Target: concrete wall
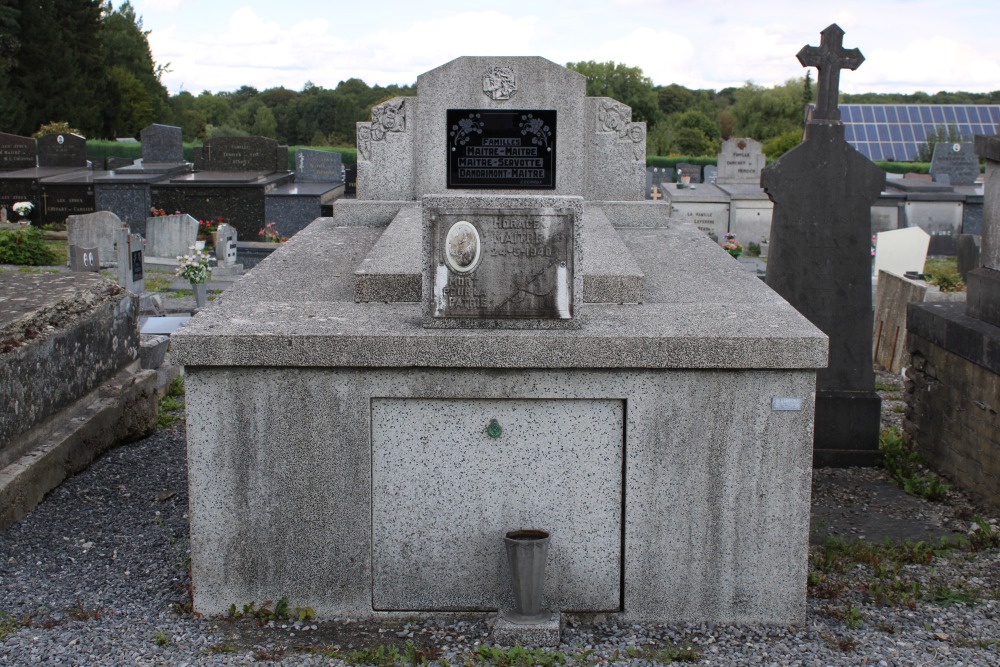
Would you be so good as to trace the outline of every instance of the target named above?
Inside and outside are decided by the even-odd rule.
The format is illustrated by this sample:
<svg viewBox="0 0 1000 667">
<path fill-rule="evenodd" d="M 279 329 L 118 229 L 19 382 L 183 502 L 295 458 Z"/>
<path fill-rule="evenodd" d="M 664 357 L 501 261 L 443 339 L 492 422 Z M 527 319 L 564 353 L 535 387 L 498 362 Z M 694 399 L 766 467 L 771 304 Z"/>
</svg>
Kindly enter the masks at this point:
<svg viewBox="0 0 1000 667">
<path fill-rule="evenodd" d="M 398 369 L 186 367 L 194 603 L 199 613 L 222 614 L 231 605 L 287 596 L 293 605 L 312 606 L 320 616 L 372 616 L 374 593 L 389 585 L 373 571 L 373 496 L 390 503 L 409 485 L 422 484 L 418 471 L 401 468 L 373 489 L 373 447 L 420 448 L 420 438 L 401 410 L 397 445 L 373 442 L 372 404 L 380 399 L 442 399 L 446 403 L 468 399 L 609 399 L 625 404 L 622 463 L 613 457 L 585 473 L 622 478 L 624 497 L 582 498 L 576 513 L 587 514 L 583 500 L 624 505 L 622 610 L 627 618 L 684 621 L 792 623 L 804 622 L 815 371 Z M 497 544 L 477 543 L 474 550 L 488 554 L 454 576 L 495 580 L 504 555 L 497 535 Z M 454 451 L 469 468 L 485 466 L 488 451 L 464 443 Z M 801 411 L 774 411 L 770 401 L 775 396 L 802 397 Z M 548 591 L 557 601 L 582 584 L 564 579 Z M 552 559 L 561 562 L 560 549 L 574 549 L 572 539 L 558 540 L 558 521 Z M 520 520 L 549 522 L 542 502 Z M 442 495 L 444 505 L 454 490 L 445 481 L 425 491 Z M 571 431 L 578 426 L 568 418 L 549 427 Z M 555 485 L 541 493 L 557 501 L 563 491 Z M 582 554 L 582 573 L 600 563 Z M 568 516 L 564 520 L 587 524 L 587 516 Z M 449 547 L 443 539 L 432 547 L 444 553 Z M 442 416 L 442 430 L 453 429 L 455 424 Z"/>
</svg>

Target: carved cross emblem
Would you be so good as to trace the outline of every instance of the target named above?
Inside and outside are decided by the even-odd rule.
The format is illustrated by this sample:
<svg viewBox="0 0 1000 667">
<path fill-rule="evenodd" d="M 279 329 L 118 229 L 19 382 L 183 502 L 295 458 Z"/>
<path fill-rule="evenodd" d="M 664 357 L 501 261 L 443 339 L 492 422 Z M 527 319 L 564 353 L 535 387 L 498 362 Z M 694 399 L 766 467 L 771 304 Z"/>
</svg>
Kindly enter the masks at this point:
<svg viewBox="0 0 1000 667">
<path fill-rule="evenodd" d="M 864 61 L 864 57 L 858 48 L 844 49 L 842 43 L 844 32 L 837 24 L 832 24 L 821 32 L 821 43 L 819 47 L 804 46 L 796 56 L 804 67 L 816 67 L 818 71 L 817 80 L 817 101 L 814 119 L 821 120 L 840 120 L 838 102 L 840 69 L 856 70 Z"/>
</svg>

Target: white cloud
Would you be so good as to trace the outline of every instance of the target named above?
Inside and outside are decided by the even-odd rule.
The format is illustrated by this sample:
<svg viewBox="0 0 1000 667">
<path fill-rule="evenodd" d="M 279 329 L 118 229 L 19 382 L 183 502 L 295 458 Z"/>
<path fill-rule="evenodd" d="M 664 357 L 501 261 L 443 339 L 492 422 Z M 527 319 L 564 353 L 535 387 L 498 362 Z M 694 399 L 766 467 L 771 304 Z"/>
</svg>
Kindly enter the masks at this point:
<svg viewBox="0 0 1000 667">
<path fill-rule="evenodd" d="M 142 15 L 149 11 L 156 12 L 169 12 L 176 11 L 184 5 L 188 4 L 191 0 L 136 0 L 132 3 L 138 14 Z"/>
</svg>

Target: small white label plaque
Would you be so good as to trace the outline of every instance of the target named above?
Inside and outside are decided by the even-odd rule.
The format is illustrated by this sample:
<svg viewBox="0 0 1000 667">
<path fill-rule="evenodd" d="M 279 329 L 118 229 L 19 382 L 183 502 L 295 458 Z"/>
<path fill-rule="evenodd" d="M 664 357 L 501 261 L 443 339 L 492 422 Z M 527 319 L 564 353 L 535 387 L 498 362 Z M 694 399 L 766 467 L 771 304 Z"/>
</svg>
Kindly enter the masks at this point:
<svg viewBox="0 0 1000 667">
<path fill-rule="evenodd" d="M 772 397 L 772 411 L 802 411 L 802 398 L 784 397 Z"/>
</svg>

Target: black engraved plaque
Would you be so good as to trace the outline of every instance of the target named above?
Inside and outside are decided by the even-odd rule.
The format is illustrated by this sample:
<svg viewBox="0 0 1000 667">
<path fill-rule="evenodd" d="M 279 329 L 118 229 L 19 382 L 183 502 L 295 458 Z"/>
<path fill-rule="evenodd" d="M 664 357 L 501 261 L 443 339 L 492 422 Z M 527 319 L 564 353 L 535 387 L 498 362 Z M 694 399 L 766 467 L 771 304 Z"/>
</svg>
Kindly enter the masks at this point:
<svg viewBox="0 0 1000 667">
<path fill-rule="evenodd" d="M 447 188 L 452 189 L 556 189 L 556 110 L 503 110 L 449 109 L 447 113 Z"/>
</svg>

